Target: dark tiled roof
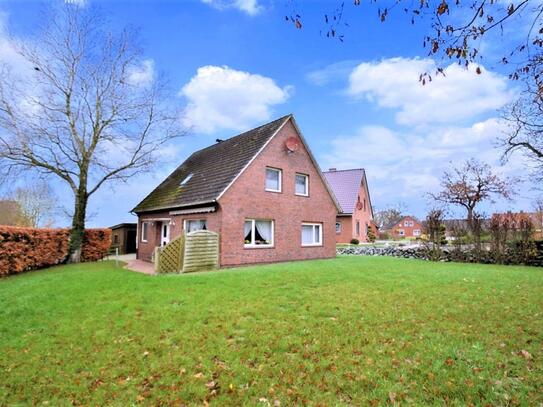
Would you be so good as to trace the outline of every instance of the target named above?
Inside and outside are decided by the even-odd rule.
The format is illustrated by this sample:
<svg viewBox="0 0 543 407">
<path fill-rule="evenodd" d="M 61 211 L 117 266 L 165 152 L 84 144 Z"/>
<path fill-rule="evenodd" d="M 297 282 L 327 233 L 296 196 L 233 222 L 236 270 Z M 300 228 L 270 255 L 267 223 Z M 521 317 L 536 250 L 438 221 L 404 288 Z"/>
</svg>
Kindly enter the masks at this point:
<svg viewBox="0 0 543 407">
<path fill-rule="evenodd" d="M 364 169 L 351 169 L 349 170 L 336 170 L 324 172 L 323 173 L 334 193 L 341 207 L 343 213 L 353 213 L 358 199 L 359 189 L 363 180 L 365 177 Z"/>
<path fill-rule="evenodd" d="M 198 151 L 194 153 L 132 210 L 137 213 L 163 209 L 168 209 L 214 202 L 219 196 L 242 170 L 286 121 L 290 119 L 293 115 L 288 115 L 246 132 Z M 185 185 L 180 185 L 191 173 L 192 176 Z"/>
<path fill-rule="evenodd" d="M 114 229 L 125 228 L 136 228 L 137 226 L 137 224 L 135 223 L 122 223 L 109 227 L 109 229 L 116 230 Z"/>
</svg>

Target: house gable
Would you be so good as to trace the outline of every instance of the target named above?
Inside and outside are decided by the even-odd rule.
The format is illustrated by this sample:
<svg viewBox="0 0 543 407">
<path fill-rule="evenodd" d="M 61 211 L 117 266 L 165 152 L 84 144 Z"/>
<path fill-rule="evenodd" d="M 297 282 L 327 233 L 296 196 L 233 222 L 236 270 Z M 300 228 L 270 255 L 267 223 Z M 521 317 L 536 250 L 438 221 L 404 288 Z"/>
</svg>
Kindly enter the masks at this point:
<svg viewBox="0 0 543 407">
<path fill-rule="evenodd" d="M 244 263 L 271 262 L 276 261 L 332 257 L 335 252 L 335 218 L 337 207 L 333 194 L 331 193 L 293 121 L 289 120 L 277 133 L 257 156 L 227 189 L 218 201 L 221 215 L 221 265 L 233 265 Z M 273 247 L 244 248 L 244 232 L 243 225 L 246 219 L 269 220 L 274 222 L 274 232 Z M 301 242 L 301 229 L 303 223 L 317 223 L 322 225 L 323 244 L 315 247 L 302 247 Z M 266 168 L 280 169 L 281 179 L 281 192 L 271 192 L 266 190 Z M 308 176 L 309 184 L 309 196 L 295 195 L 295 174 Z M 299 148 L 292 153 L 287 150 L 284 143 L 295 137 L 299 142 Z"/>
<path fill-rule="evenodd" d="M 287 115 L 271 122 L 195 152 L 134 208 L 132 212 L 139 213 L 209 204 L 216 202 L 223 193 L 272 138 L 283 125 L 290 119 L 292 115 Z"/>
</svg>

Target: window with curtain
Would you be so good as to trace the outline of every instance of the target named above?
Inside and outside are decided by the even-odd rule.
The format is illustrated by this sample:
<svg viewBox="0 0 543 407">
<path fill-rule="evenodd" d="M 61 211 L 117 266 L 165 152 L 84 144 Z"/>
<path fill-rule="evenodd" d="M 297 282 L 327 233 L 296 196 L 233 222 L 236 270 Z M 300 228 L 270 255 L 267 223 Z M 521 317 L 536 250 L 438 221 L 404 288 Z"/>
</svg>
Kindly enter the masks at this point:
<svg viewBox="0 0 543 407">
<path fill-rule="evenodd" d="M 336 233 L 339 234 L 341 233 L 341 224 L 340 222 L 336 222 L 335 229 L 336 227 Z"/>
<path fill-rule="evenodd" d="M 280 169 L 270 168 L 266 168 L 266 180 L 265 189 L 266 191 L 275 192 L 281 192 L 281 171 Z"/>
<path fill-rule="evenodd" d="M 143 242 L 147 242 L 148 236 L 148 222 L 143 222 L 142 224 L 142 228 L 141 241 Z"/>
<path fill-rule="evenodd" d="M 322 245 L 322 224 L 304 223 L 302 225 L 301 236 L 302 246 L 318 246 Z"/>
<path fill-rule="evenodd" d="M 296 174 L 295 177 L 295 193 L 296 195 L 307 196 L 309 195 L 309 179 L 308 175 L 302 174 Z"/>
<path fill-rule="evenodd" d="M 192 220 L 185 220 L 185 225 L 184 227 L 185 233 L 188 233 L 199 230 L 207 230 L 207 221 L 204 219 L 195 220 L 191 219 Z"/>
<path fill-rule="evenodd" d="M 247 219 L 244 224 L 244 243 L 246 247 L 268 247 L 273 246 L 274 240 L 274 222 L 271 220 L 265 220 Z"/>
</svg>

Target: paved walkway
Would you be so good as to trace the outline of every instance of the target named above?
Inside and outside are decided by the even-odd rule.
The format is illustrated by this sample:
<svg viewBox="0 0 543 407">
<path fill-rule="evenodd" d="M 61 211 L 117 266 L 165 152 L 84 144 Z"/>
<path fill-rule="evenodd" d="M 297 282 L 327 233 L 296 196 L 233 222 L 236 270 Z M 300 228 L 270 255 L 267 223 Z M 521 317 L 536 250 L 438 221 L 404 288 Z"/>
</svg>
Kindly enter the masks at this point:
<svg viewBox="0 0 543 407">
<path fill-rule="evenodd" d="M 127 265 L 123 268 L 133 271 L 138 272 L 150 275 L 152 275 L 156 274 L 155 272 L 154 265 L 153 263 L 141 260 L 133 259 L 135 260 L 131 260 L 127 261 Z"/>
</svg>

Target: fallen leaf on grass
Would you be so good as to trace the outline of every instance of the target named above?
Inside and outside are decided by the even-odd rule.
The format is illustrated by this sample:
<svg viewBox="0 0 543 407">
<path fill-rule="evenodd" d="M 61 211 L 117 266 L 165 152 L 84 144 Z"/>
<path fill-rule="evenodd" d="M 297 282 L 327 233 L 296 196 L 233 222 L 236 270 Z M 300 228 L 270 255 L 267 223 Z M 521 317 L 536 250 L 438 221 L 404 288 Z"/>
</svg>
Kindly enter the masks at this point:
<svg viewBox="0 0 543 407">
<path fill-rule="evenodd" d="M 396 400 L 396 393 L 392 392 L 389 392 L 389 399 L 392 404 L 395 404 Z"/>
<path fill-rule="evenodd" d="M 532 355 L 527 351 L 525 350 L 520 350 L 522 351 L 518 352 L 518 355 L 523 357 L 524 358 L 528 360 L 532 359 Z"/>
</svg>

